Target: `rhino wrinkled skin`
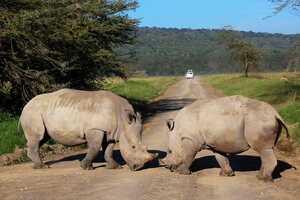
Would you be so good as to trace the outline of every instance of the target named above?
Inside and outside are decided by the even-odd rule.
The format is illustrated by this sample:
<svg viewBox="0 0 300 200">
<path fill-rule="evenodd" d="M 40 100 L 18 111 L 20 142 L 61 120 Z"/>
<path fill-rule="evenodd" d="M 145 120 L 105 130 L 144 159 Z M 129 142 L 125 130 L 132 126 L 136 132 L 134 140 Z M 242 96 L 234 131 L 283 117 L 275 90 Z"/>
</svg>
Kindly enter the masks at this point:
<svg viewBox="0 0 300 200">
<path fill-rule="evenodd" d="M 142 123 L 140 115 L 135 113 L 132 107 L 127 100 L 110 92 L 104 91 L 84 91 L 68 89 L 63 89 L 55 92 L 39 95 L 35 97 L 27 103 L 23 110 L 20 118 L 20 122 L 27 140 L 28 155 L 34 163 L 34 168 L 40 168 L 45 166 L 40 159 L 39 148 L 45 141 L 48 136 L 58 142 L 65 145 L 76 145 L 88 143 L 88 151 L 86 156 L 82 161 L 80 166 L 84 169 L 92 169 L 92 162 L 99 152 L 105 134 L 108 144 L 104 150 L 108 168 L 119 168 L 118 163 L 114 160 L 112 155 L 115 143 L 119 141 L 121 154 L 131 170 L 137 170 L 143 167 L 145 163 L 155 158 L 155 155 L 148 153 L 146 148 L 141 142 Z"/>
<path fill-rule="evenodd" d="M 268 104 L 257 100 L 251 99 L 241 96 L 232 96 L 209 100 L 199 100 L 181 110 L 177 115 L 174 120 L 169 120 L 167 124 L 169 128 L 169 140 L 167 156 L 163 159 L 159 161 L 173 171 L 176 171 L 182 174 L 190 174 L 189 168 L 193 161 L 197 152 L 203 149 L 209 149 L 215 152 L 215 157 L 221 168 L 220 175 L 229 176 L 233 176 L 234 173 L 231 167 L 227 156 L 231 154 L 235 154 L 243 152 L 251 148 L 258 152 L 262 161 L 262 165 L 257 178 L 267 181 L 272 181 L 272 173 L 277 164 L 277 160 L 274 154 L 273 149 L 281 133 L 282 127 L 286 129 L 287 135 L 289 137 L 287 128 L 282 119 L 274 108 Z"/>
</svg>

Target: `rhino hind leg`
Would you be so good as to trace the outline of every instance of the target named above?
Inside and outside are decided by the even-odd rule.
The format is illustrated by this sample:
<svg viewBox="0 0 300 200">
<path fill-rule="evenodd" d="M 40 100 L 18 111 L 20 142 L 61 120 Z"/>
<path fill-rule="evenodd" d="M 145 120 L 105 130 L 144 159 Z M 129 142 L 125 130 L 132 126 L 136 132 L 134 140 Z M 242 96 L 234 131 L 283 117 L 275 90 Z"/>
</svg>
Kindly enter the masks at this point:
<svg viewBox="0 0 300 200">
<path fill-rule="evenodd" d="M 107 147 L 106 148 L 104 157 L 107 163 L 106 168 L 109 169 L 119 169 L 122 167 L 114 160 L 113 156 L 113 152 L 115 144 L 113 143 L 109 143 Z"/>
<path fill-rule="evenodd" d="M 27 142 L 27 153 L 28 157 L 32 160 L 34 164 L 33 163 L 33 168 L 36 169 L 49 168 L 49 166 L 44 164 L 41 159 L 40 156 L 39 147 L 40 149 L 40 141 L 29 141 L 31 142 Z"/>
<path fill-rule="evenodd" d="M 221 170 L 219 174 L 221 175 L 219 176 L 229 176 L 227 177 L 235 176 L 235 174 L 230 165 L 230 163 L 228 157 L 225 156 L 217 153 L 216 152 L 215 157 L 216 159 L 221 168 Z"/>
<path fill-rule="evenodd" d="M 104 132 L 99 130 L 90 130 L 85 133 L 85 135 L 88 147 L 88 151 L 85 157 L 81 162 L 81 168 L 85 170 L 92 170 L 93 168 L 92 163 L 93 161 L 97 156 L 101 148 L 102 141 L 104 136 Z"/>
<path fill-rule="evenodd" d="M 45 128 L 41 116 L 32 114 L 30 117 L 26 116 L 22 116 L 21 121 L 22 126 L 27 142 L 27 156 L 31 159 L 34 164 L 33 163 L 33 168 L 36 169 L 48 168 L 48 165 L 45 165 L 42 161 L 40 156 L 40 152 L 39 150 L 41 145 L 46 141 L 45 136 Z"/>
<path fill-rule="evenodd" d="M 272 174 L 277 164 L 277 160 L 275 156 L 274 151 L 273 149 L 264 149 L 259 152 L 261 157 L 262 165 L 261 163 L 261 168 L 257 176 L 258 179 L 268 182 L 269 181 L 273 181 Z"/>
</svg>

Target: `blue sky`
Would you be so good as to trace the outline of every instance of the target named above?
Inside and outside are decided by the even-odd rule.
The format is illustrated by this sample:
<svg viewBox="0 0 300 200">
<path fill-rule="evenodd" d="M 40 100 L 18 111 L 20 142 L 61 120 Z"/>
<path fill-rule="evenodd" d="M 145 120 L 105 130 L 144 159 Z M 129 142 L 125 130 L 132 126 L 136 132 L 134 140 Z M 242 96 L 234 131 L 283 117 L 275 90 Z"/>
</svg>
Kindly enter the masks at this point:
<svg viewBox="0 0 300 200">
<path fill-rule="evenodd" d="M 267 0 L 139 0 L 140 7 L 135 11 L 131 12 L 130 16 L 141 19 L 140 26 L 146 26 L 188 28 L 207 28 L 211 29 L 216 28 L 221 28 L 227 25 L 231 25 L 237 30 L 277 33 L 300 33 L 300 16 L 288 10 L 282 12 L 272 17 L 262 20 L 267 16 L 272 15 L 273 7 Z"/>
</svg>

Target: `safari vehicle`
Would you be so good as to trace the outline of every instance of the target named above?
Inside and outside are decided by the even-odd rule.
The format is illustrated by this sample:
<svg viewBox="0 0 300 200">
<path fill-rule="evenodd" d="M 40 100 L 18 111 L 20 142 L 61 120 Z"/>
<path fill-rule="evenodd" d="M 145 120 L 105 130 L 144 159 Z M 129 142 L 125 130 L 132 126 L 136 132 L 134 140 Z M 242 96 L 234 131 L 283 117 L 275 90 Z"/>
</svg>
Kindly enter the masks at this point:
<svg viewBox="0 0 300 200">
<path fill-rule="evenodd" d="M 191 69 L 187 70 L 187 71 L 185 75 L 186 78 L 189 79 L 193 79 L 194 77 L 193 71 Z"/>
</svg>

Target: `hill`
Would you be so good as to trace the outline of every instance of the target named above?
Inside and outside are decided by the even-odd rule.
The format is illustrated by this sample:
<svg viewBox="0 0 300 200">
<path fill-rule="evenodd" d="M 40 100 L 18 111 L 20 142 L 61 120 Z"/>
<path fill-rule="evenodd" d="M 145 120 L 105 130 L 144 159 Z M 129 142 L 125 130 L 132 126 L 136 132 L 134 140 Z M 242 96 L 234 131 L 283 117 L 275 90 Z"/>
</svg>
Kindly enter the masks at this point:
<svg viewBox="0 0 300 200">
<path fill-rule="evenodd" d="M 149 75 L 175 75 L 184 73 L 189 67 L 198 73 L 207 73 L 236 72 L 240 71 L 240 67 L 232 60 L 228 51 L 220 44 L 218 34 L 221 30 L 197 29 L 199 30 L 189 29 L 163 28 L 154 28 L 144 27 L 138 29 L 136 44 L 130 47 L 126 47 L 121 50 L 122 54 L 135 54 L 135 58 L 127 62 L 131 69 L 140 71 L 144 71 Z M 288 66 L 290 50 L 293 46 L 295 42 L 300 35 L 291 35 L 249 32 L 238 32 L 243 38 L 251 42 L 263 51 L 263 58 L 259 66 L 259 71 L 277 71 L 285 69 Z"/>
</svg>

